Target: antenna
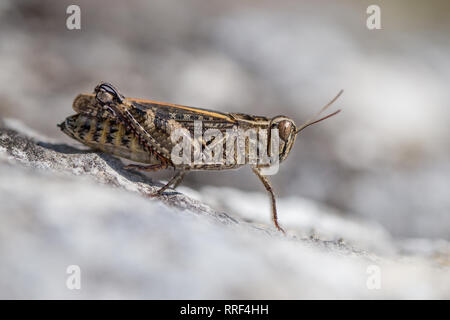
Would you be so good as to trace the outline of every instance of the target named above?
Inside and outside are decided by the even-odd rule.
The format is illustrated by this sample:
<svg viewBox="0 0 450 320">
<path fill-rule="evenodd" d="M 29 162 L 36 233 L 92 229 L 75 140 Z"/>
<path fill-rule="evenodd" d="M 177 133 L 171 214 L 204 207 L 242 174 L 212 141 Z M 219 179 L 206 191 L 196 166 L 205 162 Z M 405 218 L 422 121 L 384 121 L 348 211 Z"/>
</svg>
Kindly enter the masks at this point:
<svg viewBox="0 0 450 320">
<path fill-rule="evenodd" d="M 340 109 L 326 116 L 316 120 L 317 117 L 330 106 L 340 97 L 344 90 L 340 90 L 338 94 L 318 112 L 315 116 L 304 123 L 295 133 L 296 134 L 297 134 L 309 126 L 322 121 L 333 116 L 337 114 L 342 110 Z"/>
</svg>

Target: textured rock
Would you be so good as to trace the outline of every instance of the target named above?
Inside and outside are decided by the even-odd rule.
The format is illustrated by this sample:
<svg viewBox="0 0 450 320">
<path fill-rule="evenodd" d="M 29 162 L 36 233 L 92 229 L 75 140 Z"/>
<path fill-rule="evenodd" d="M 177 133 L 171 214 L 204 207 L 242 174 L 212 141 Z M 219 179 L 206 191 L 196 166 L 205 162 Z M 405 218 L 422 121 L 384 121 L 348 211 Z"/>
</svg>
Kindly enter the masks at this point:
<svg viewBox="0 0 450 320">
<path fill-rule="evenodd" d="M 122 161 L 108 155 L 87 150 L 78 145 L 62 144 L 44 137 L 9 119 L 0 134 L 0 298 L 293 298 L 450 298 L 449 245 L 446 241 L 414 240 L 396 241 L 380 226 L 367 221 L 348 220 L 334 210 L 302 198 L 286 198 L 279 201 L 281 223 L 288 229 L 288 236 L 276 232 L 270 223 L 267 196 L 263 193 L 246 193 L 232 189 L 206 187 L 197 192 L 182 186 L 178 192 L 171 190 L 159 197 L 150 196 L 160 184 L 139 173 L 122 170 Z M 81 269 L 81 290 L 68 290 L 66 268 L 77 264 Z M 381 271 L 381 289 L 370 289 L 371 273 Z"/>
</svg>

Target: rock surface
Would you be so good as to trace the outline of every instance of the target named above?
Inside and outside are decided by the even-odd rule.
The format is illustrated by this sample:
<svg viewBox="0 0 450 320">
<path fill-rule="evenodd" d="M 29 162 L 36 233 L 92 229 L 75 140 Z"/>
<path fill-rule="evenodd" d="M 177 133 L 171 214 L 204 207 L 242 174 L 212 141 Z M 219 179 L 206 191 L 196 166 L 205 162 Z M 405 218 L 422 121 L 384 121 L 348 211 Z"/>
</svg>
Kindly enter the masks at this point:
<svg viewBox="0 0 450 320">
<path fill-rule="evenodd" d="M 0 298 L 73 298 L 234 299 L 368 298 L 450 298 L 450 251 L 448 242 L 443 240 L 411 239 L 402 240 L 394 239 L 380 226 L 369 221 L 348 220 L 332 209 L 299 197 L 279 199 L 280 222 L 288 231 L 287 237 L 279 233 L 270 225 L 268 200 L 265 193 L 245 193 L 235 189 L 205 187 L 197 191 L 184 187 L 178 192 L 171 190 L 159 197 L 150 196 L 161 184 L 142 174 L 123 170 L 120 159 L 88 150 L 76 144 L 62 144 L 33 132 L 16 121 L 7 120 L 0 131 Z M 81 289 L 69 290 L 67 280 L 72 278 L 66 271 L 70 265 L 80 266 L 81 274 Z"/>
</svg>

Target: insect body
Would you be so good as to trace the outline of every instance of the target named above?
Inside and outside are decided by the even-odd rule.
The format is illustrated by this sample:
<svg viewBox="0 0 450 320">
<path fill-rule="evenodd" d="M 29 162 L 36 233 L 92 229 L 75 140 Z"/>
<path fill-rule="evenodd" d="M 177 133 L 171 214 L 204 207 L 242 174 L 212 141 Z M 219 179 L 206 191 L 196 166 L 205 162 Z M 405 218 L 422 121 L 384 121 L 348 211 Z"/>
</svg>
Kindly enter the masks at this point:
<svg viewBox="0 0 450 320">
<path fill-rule="evenodd" d="M 73 138 L 92 148 L 134 161 L 149 164 L 158 164 L 160 160 L 150 153 L 140 144 L 136 135 L 123 124 L 113 119 L 97 117 L 84 114 L 76 114 L 69 117 L 62 123 L 59 126 L 64 133 Z"/>
<path fill-rule="evenodd" d="M 151 171 L 173 168 L 177 171 L 164 187 L 158 190 L 159 195 L 171 186 L 176 187 L 182 180 L 187 171 L 198 170 L 217 170 L 236 169 L 244 165 L 250 165 L 269 193 L 271 198 L 273 222 L 278 230 L 285 231 L 278 225 L 275 197 L 270 182 L 263 172 L 264 168 L 270 167 L 274 160 L 278 163 L 286 159 L 294 144 L 297 134 L 306 127 L 337 114 L 340 110 L 318 120 L 314 119 L 338 98 L 342 91 L 311 120 L 299 127 L 289 117 L 279 116 L 271 118 L 238 113 L 225 113 L 204 109 L 139 99 L 124 98 L 115 87 L 107 83 L 100 83 L 95 89 L 93 94 L 81 94 L 74 99 L 73 108 L 77 113 L 65 119 L 59 126 L 64 133 L 90 147 L 144 164 L 140 165 L 132 164 L 124 168 Z M 261 161 L 263 154 L 273 160 L 269 163 Z M 258 149 L 258 153 L 250 153 L 255 145 Z M 179 161 L 180 154 L 184 155 L 184 161 Z M 241 140 L 241 132 L 245 133 Z M 190 153 L 194 149 L 194 156 Z"/>
</svg>

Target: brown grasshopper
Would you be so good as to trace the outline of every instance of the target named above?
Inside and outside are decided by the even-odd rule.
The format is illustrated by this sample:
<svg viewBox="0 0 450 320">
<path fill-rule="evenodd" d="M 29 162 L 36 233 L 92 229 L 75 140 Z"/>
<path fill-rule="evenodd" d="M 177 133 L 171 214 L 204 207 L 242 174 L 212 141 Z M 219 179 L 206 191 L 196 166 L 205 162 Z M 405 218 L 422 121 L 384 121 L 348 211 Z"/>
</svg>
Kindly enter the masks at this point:
<svg viewBox="0 0 450 320">
<path fill-rule="evenodd" d="M 263 170 L 273 164 L 262 163 L 259 158 L 261 150 L 278 162 L 284 161 L 293 147 L 297 134 L 307 127 L 337 114 L 340 110 L 319 119 L 315 119 L 341 95 L 342 91 L 318 112 L 316 116 L 297 127 L 292 119 L 282 116 L 270 118 L 239 113 L 226 113 L 205 109 L 140 99 L 125 98 L 115 87 L 108 83 L 102 82 L 95 89 L 93 94 L 79 94 L 73 102 L 73 109 L 78 113 L 65 119 L 59 126 L 64 133 L 92 148 L 147 165 L 130 164 L 124 168 L 151 171 L 173 168 L 178 172 L 156 193 L 161 195 L 169 186 L 177 187 L 184 177 L 187 171 L 198 170 L 219 170 L 236 169 L 249 163 L 253 171 L 259 178 L 270 195 L 273 221 L 277 229 L 284 232 L 278 223 L 275 196 L 271 185 Z M 182 137 L 191 136 L 190 142 L 195 142 L 193 148 L 197 153 L 208 150 L 214 157 L 226 156 L 228 161 L 211 161 L 207 162 L 195 161 L 189 152 L 185 162 L 175 161 L 181 153 L 176 150 Z M 228 141 L 236 129 L 246 132 L 253 131 L 261 141 L 255 142 L 246 134 L 242 140 L 233 140 L 231 148 L 221 149 L 221 145 Z M 256 144 L 260 147 L 256 159 L 250 157 L 250 148 Z M 192 150 L 192 145 L 187 145 L 183 152 Z M 213 129 L 216 135 L 206 136 Z M 246 155 L 240 158 L 239 150 Z M 268 134 L 264 139 L 263 132 Z M 196 127 L 200 121 L 201 127 Z M 196 137 L 196 132 L 201 134 Z"/>
</svg>

